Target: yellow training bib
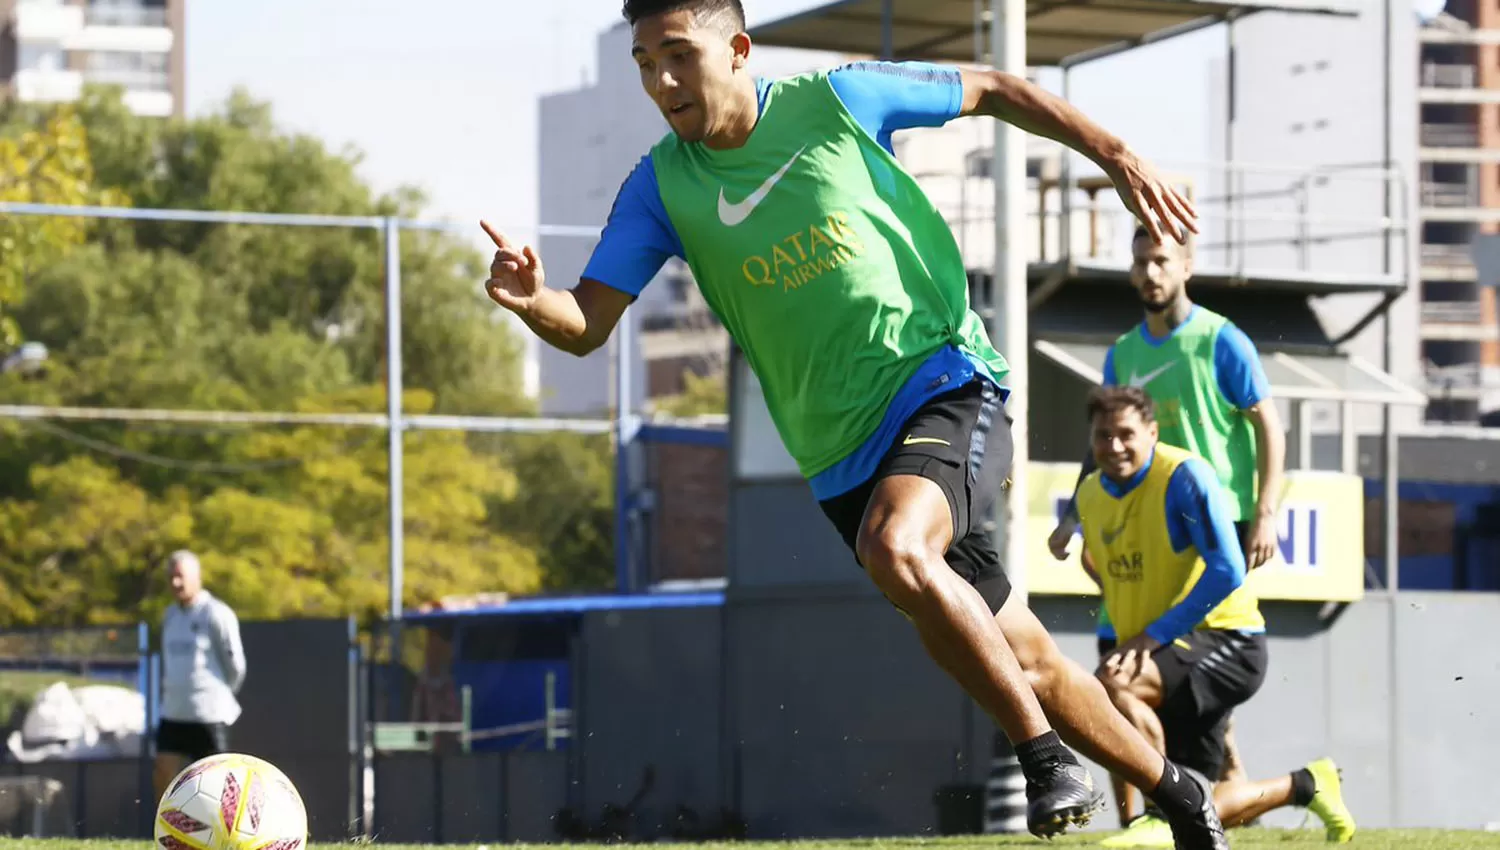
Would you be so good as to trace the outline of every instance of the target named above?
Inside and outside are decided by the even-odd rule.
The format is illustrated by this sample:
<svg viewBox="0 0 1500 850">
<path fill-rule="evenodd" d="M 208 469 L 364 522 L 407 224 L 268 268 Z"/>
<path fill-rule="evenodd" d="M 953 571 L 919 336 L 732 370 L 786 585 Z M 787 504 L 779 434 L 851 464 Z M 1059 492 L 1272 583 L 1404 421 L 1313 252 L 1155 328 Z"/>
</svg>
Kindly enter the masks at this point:
<svg viewBox="0 0 1500 850">
<path fill-rule="evenodd" d="M 1099 574 L 1105 608 L 1120 643 L 1131 639 L 1187 596 L 1206 567 L 1195 545 L 1178 552 L 1173 550 L 1166 508 L 1167 487 L 1176 469 L 1193 454 L 1158 442 L 1151 466 L 1138 486 L 1120 499 L 1107 492 L 1098 469 L 1080 485 L 1077 500 L 1085 544 Z M 1264 629 L 1264 622 L 1254 592 L 1244 583 L 1207 615 L 1198 628 L 1221 629 Z"/>
</svg>

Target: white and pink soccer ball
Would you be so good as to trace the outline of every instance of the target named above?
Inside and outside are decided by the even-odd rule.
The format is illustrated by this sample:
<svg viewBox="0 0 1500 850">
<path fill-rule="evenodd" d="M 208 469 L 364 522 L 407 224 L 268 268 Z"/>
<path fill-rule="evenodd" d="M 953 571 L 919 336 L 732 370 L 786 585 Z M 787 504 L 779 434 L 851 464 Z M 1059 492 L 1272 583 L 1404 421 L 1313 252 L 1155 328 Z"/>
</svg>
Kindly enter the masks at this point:
<svg viewBox="0 0 1500 850">
<path fill-rule="evenodd" d="M 307 818 L 304 803 L 292 782 L 275 766 L 259 758 L 241 754 L 219 754 L 191 764 L 174 778 L 158 804 L 154 828 L 156 850 L 304 850 L 307 837 Z"/>
</svg>

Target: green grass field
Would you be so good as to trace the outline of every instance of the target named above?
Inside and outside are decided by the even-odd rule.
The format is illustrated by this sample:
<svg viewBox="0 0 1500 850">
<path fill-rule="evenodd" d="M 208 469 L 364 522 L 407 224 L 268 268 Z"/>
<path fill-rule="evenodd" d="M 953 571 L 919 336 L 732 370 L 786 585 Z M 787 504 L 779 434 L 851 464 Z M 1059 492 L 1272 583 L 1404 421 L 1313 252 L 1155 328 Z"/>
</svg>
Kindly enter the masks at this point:
<svg viewBox="0 0 1500 850">
<path fill-rule="evenodd" d="M 990 850 L 1001 847 L 1094 847 L 1102 835 L 1064 837 L 1050 842 L 1014 837 L 849 840 L 841 841 L 710 843 L 693 845 L 704 850 L 929 850 Z M 1423 830 L 1373 830 L 1360 833 L 1348 847 L 1375 850 L 1469 850 L 1473 848 L 1500 848 L 1500 833 Z M 1333 847 L 1323 841 L 1320 833 L 1309 830 L 1265 830 L 1247 829 L 1230 832 L 1234 850 L 1289 850 L 1293 848 Z M 1 850 L 153 850 L 150 842 L 135 841 L 45 839 L 0 839 Z M 377 840 L 370 846 L 404 850 L 438 850 L 436 845 L 382 844 Z M 534 845 L 539 850 L 571 850 L 575 847 L 596 850 L 607 845 L 547 845 Z M 350 845 L 314 844 L 312 850 Z M 446 848 L 486 845 L 441 845 Z M 509 850 L 527 845 L 504 845 Z"/>
</svg>

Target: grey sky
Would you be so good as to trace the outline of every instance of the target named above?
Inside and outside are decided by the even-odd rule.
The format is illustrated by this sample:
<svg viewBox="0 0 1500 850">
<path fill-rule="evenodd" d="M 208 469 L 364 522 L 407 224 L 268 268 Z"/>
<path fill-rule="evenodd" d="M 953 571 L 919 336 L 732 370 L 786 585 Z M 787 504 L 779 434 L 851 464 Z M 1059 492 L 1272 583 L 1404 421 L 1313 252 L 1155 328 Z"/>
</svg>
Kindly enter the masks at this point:
<svg viewBox="0 0 1500 850">
<path fill-rule="evenodd" d="M 238 84 L 270 103 L 284 128 L 315 134 L 336 150 L 348 144 L 364 153 L 363 175 L 382 190 L 404 183 L 421 186 L 432 200 L 431 216 L 471 222 L 482 216 L 523 231 L 536 223 L 537 96 L 574 87 L 596 75 L 594 40 L 599 31 L 619 21 L 617 0 L 272 0 L 246 4 L 202 0 L 189 6 L 187 38 L 188 108 L 194 114 L 220 101 Z M 1074 73 L 1073 100 L 1147 156 L 1161 160 L 1200 161 L 1213 158 L 1207 148 L 1208 60 L 1225 52 L 1222 28 L 1214 28 L 1097 63 Z M 815 5 L 807 0 L 746 0 L 752 25 Z M 619 56 L 618 71 L 632 72 L 629 56 Z M 1056 88 L 1054 73 L 1043 76 L 1042 84 Z M 653 108 L 642 95 L 641 109 Z"/>
</svg>

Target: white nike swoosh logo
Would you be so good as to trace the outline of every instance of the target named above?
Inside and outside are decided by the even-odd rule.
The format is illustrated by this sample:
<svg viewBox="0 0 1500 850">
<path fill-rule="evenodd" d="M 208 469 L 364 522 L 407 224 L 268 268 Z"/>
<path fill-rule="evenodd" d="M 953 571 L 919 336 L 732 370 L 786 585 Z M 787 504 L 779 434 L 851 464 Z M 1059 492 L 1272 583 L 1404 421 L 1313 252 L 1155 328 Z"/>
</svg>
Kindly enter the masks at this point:
<svg viewBox="0 0 1500 850">
<path fill-rule="evenodd" d="M 1135 388 L 1145 388 L 1153 380 L 1174 366 L 1177 361 L 1173 360 L 1143 375 L 1133 373 L 1128 383 L 1129 386 Z"/>
<path fill-rule="evenodd" d="M 718 215 L 725 226 L 734 227 L 745 221 L 754 210 L 769 194 L 805 150 L 805 144 L 777 171 L 741 202 L 731 204 L 727 201 L 722 186 L 718 200 Z"/>
</svg>

